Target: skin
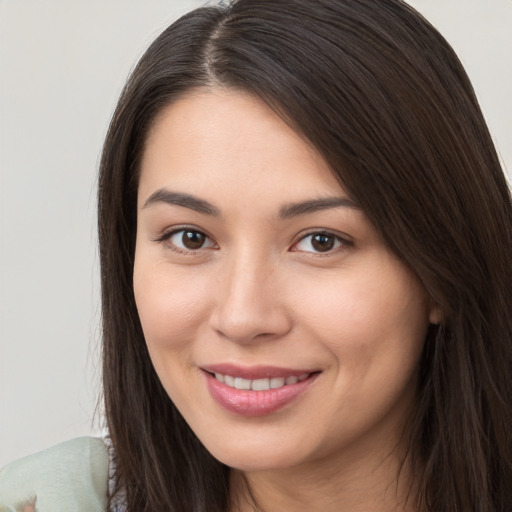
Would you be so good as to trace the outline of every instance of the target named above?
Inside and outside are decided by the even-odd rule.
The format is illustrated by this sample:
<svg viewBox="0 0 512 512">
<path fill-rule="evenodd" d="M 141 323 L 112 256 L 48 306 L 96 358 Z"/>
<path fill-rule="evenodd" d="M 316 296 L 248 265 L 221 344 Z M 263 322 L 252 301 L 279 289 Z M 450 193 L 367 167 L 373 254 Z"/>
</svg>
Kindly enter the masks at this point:
<svg viewBox="0 0 512 512">
<path fill-rule="evenodd" d="M 191 92 L 160 112 L 148 136 L 142 160 L 138 197 L 138 225 L 134 274 L 135 297 L 150 356 L 164 388 L 201 441 L 215 457 L 233 469 L 234 510 L 253 510 L 245 498 L 247 482 L 262 510 L 387 511 L 403 506 L 413 481 L 405 463 L 397 486 L 397 474 L 404 452 L 401 434 L 414 399 L 417 369 L 428 324 L 438 319 L 416 277 L 389 251 L 358 205 L 336 206 L 281 219 L 278 212 L 288 205 L 321 198 L 349 198 L 319 153 L 260 100 L 242 92 L 220 89 L 200 89 Z M 302 395 L 279 411 L 250 419 L 225 410 L 210 396 L 201 366 L 219 363 L 231 363 L 244 366 L 264 365 L 317 370 L 321 373 Z M 211 204 L 219 215 L 195 211 L 189 207 L 148 198 L 161 189 L 191 195 Z M 194 250 L 183 246 L 182 233 L 168 234 L 182 228 L 205 234 L 204 245 Z M 311 232 L 329 232 L 333 248 L 321 253 L 312 244 Z"/>
</svg>

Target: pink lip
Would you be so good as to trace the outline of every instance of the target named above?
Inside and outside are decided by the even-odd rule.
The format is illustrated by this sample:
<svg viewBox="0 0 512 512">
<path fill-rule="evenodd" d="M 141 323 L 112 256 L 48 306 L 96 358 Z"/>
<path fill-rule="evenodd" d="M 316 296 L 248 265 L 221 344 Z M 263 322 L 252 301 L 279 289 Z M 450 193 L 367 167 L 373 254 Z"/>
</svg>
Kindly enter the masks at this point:
<svg viewBox="0 0 512 512">
<path fill-rule="evenodd" d="M 279 388 L 262 391 L 242 390 L 230 387 L 219 381 L 203 367 L 208 389 L 213 399 L 222 407 L 230 412 L 247 417 L 256 417 L 270 414 L 284 407 L 289 404 L 305 392 L 320 374 L 314 372 L 305 380 Z M 297 372 L 296 370 L 290 371 L 286 374 L 282 372 L 278 374 L 274 373 L 275 368 L 261 367 L 257 369 L 253 368 L 242 373 L 238 367 L 235 372 L 232 366 L 229 372 L 224 368 L 225 373 L 220 370 L 220 366 L 215 365 L 216 372 L 244 378 L 252 378 L 247 375 L 256 375 L 251 379 L 293 376 L 298 376 L 311 372 L 305 371 Z"/>
</svg>

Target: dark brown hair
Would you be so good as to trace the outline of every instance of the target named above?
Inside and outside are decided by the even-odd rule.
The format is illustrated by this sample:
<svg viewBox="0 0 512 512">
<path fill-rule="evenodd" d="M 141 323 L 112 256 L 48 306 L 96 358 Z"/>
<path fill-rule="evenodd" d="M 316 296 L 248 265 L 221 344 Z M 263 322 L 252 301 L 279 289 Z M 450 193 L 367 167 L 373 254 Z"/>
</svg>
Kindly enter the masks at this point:
<svg viewBox="0 0 512 512">
<path fill-rule="evenodd" d="M 99 182 L 99 227 L 103 307 L 104 393 L 107 422 L 116 454 L 118 484 L 126 489 L 129 511 L 226 512 L 229 506 L 229 469 L 211 456 L 194 435 L 162 387 L 149 359 L 134 300 L 132 285 L 136 224 L 136 196 L 138 164 L 148 129 L 158 112 L 185 92 L 195 87 L 216 86 L 248 91 L 263 100 L 316 146 L 348 193 L 358 202 L 392 251 L 418 276 L 428 293 L 444 314 L 441 326 L 430 326 L 423 354 L 417 404 L 407 428 L 411 457 L 419 485 L 418 510 L 461 512 L 509 512 L 512 501 L 512 334 L 511 295 L 512 213 L 510 193 L 471 84 L 451 47 L 427 21 L 401 0 L 239 0 L 231 4 L 198 9 L 181 18 L 161 34 L 138 63 L 121 96 L 105 142 Z"/>
</svg>

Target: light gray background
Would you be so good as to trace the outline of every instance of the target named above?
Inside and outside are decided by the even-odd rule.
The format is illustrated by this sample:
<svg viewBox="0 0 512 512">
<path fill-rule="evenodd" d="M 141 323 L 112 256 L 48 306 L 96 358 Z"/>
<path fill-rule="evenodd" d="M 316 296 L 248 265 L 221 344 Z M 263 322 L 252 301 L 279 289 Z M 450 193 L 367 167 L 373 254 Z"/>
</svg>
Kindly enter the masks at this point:
<svg viewBox="0 0 512 512">
<path fill-rule="evenodd" d="M 95 195 L 97 167 L 102 143 L 110 116 L 127 74 L 148 44 L 176 17 L 204 2 L 195 0 L 0 0 L 0 467 L 8 461 L 72 437 L 99 432 L 99 420 L 92 421 L 99 388 L 99 291 L 95 225 Z M 411 4 L 431 20 L 457 50 L 473 82 L 505 166 L 512 172 L 512 0 L 410 0 Z"/>
</svg>

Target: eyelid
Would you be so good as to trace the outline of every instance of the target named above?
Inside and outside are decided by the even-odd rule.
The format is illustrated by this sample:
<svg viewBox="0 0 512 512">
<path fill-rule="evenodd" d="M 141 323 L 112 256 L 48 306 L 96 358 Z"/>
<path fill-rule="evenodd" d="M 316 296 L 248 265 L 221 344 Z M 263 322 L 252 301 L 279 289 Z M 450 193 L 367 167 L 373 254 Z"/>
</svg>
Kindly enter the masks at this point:
<svg viewBox="0 0 512 512">
<path fill-rule="evenodd" d="M 348 235 L 337 232 L 331 230 L 318 228 L 309 230 L 299 236 L 290 248 L 290 252 L 300 252 L 317 256 L 329 256 L 335 254 L 353 246 L 353 242 Z M 184 254 L 196 254 L 206 249 L 217 249 L 219 248 L 213 237 L 208 234 L 205 230 L 192 225 L 179 225 L 167 229 L 153 239 L 154 242 L 163 243 L 168 242 L 168 247 L 173 251 Z M 186 231 L 191 231 L 199 233 L 205 236 L 211 243 L 211 245 L 194 249 L 181 248 L 169 241 L 175 234 Z M 338 246 L 325 252 L 312 250 L 310 251 L 295 248 L 297 245 L 305 239 L 316 235 L 324 235 L 333 237 L 339 242 Z"/>
<path fill-rule="evenodd" d="M 326 229 L 312 229 L 305 233 L 300 235 L 296 241 L 292 245 L 290 250 L 293 252 L 301 252 L 318 256 L 327 256 L 335 254 L 354 245 L 353 242 L 348 235 L 343 234 Z M 294 247 L 307 238 L 315 235 L 325 235 L 334 237 L 340 244 L 339 246 L 330 250 L 324 252 L 318 251 L 309 251 L 297 249 Z"/>
<path fill-rule="evenodd" d="M 174 251 L 183 254 L 196 254 L 205 249 L 217 249 L 218 247 L 214 239 L 204 230 L 192 225 L 181 225 L 177 226 L 174 226 L 165 230 L 159 235 L 152 239 L 154 242 L 163 243 L 167 242 L 167 246 Z M 177 234 L 186 231 L 190 231 L 199 233 L 205 236 L 212 244 L 211 246 L 203 247 L 195 250 L 191 249 L 181 248 L 170 242 L 170 239 Z"/>
</svg>

